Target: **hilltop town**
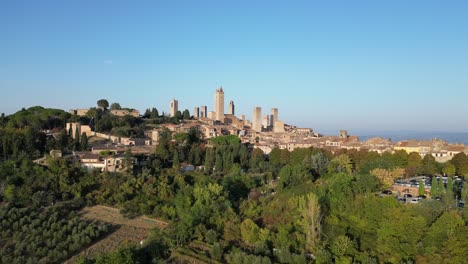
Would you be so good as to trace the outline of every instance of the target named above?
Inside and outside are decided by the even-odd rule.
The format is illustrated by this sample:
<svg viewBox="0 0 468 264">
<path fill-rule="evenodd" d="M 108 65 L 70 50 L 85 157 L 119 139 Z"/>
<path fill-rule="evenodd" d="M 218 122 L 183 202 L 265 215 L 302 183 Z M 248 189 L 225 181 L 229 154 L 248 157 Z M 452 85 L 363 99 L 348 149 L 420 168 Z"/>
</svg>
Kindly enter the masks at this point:
<svg viewBox="0 0 468 264">
<path fill-rule="evenodd" d="M 121 157 L 112 156 L 104 158 L 99 154 L 105 151 L 111 151 L 117 153 L 122 153 L 129 148 L 133 154 L 149 154 L 154 152 L 154 146 L 158 145 L 160 134 L 164 131 L 168 131 L 173 134 L 186 133 L 193 129 L 199 132 L 203 139 L 208 140 L 223 135 L 233 135 L 239 137 L 242 143 L 248 144 L 254 148 L 262 150 L 264 154 L 269 154 L 274 148 L 285 149 L 291 151 L 302 148 L 320 148 L 335 152 L 342 149 L 351 150 L 363 150 L 380 153 L 392 153 L 401 149 L 408 153 L 415 152 L 421 156 L 432 155 L 436 161 L 441 163 L 449 161 L 458 153 L 468 153 L 468 147 L 462 144 L 450 144 L 440 139 L 426 140 L 407 140 L 394 142 L 389 139 L 377 137 L 361 141 L 357 135 L 349 135 L 346 130 L 341 130 L 337 136 L 322 135 L 311 128 L 300 128 L 293 125 L 289 125 L 279 119 L 279 108 L 272 108 L 270 114 L 262 115 L 262 107 L 254 107 L 251 121 L 247 119 L 245 114 L 236 115 L 235 104 L 231 99 L 226 112 L 224 91 L 221 87 L 215 91 L 213 111 L 208 111 L 207 105 L 195 107 L 191 116 L 186 109 L 183 113 L 179 109 L 179 101 L 174 99 L 170 101 L 170 110 L 166 120 L 148 130 L 144 131 L 143 137 L 127 137 L 107 132 L 98 132 L 89 125 L 78 122 L 68 122 L 66 128 L 75 137 L 84 133 L 88 138 L 92 137 L 104 140 L 96 140 L 90 151 L 75 152 L 83 166 L 108 170 L 118 170 L 121 163 Z M 138 110 L 130 109 L 122 109 L 111 109 L 109 114 L 120 117 L 130 116 L 134 118 L 147 118 L 149 114 L 141 115 Z M 90 109 L 74 109 L 69 112 L 76 117 L 89 116 Z"/>
</svg>

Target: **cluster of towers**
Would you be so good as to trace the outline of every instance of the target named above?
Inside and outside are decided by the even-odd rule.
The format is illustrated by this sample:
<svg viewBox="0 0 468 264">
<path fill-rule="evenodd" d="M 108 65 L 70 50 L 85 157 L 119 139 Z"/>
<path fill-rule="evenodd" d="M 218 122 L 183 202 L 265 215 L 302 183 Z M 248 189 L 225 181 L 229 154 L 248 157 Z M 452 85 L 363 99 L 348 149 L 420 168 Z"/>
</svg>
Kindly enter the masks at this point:
<svg viewBox="0 0 468 264">
<path fill-rule="evenodd" d="M 272 114 L 263 116 L 263 120 L 262 117 L 262 108 L 260 107 L 255 107 L 253 112 L 253 116 L 252 129 L 257 132 L 261 132 L 262 130 L 263 129 L 275 132 L 276 133 L 280 133 L 284 132 L 284 122 L 280 121 L 278 118 L 278 112 L 279 114 L 278 108 L 273 108 L 271 109 L 271 113 Z"/>
<path fill-rule="evenodd" d="M 272 131 L 276 133 L 284 132 L 284 122 L 278 120 L 278 108 L 271 108 L 271 115 L 266 115 L 262 117 L 262 111 L 261 107 L 255 107 L 253 112 L 251 128 L 257 132 L 268 131 Z M 208 112 L 207 110 L 207 106 L 195 107 L 193 116 L 196 118 L 208 118 L 219 122 L 224 123 L 226 115 L 225 114 L 224 91 L 222 87 L 216 90 L 214 101 L 214 111 Z M 170 103 L 170 116 L 175 116 L 178 110 L 178 101 L 174 99 Z M 227 115 L 235 116 L 235 103 L 231 100 L 228 107 L 227 111 Z M 241 114 L 240 119 L 245 121 L 245 116 Z"/>
</svg>

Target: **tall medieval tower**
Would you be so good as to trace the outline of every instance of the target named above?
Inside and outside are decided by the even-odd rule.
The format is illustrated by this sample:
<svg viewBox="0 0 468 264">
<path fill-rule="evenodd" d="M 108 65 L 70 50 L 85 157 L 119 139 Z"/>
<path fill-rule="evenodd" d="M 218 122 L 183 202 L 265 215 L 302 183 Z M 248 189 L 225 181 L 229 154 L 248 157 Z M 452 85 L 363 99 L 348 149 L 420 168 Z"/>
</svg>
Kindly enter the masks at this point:
<svg viewBox="0 0 468 264">
<path fill-rule="evenodd" d="M 215 120 L 219 121 L 224 122 L 224 92 L 222 87 L 220 87 L 220 88 L 216 90 L 215 99 L 215 105 L 214 109 L 215 115 Z"/>
</svg>

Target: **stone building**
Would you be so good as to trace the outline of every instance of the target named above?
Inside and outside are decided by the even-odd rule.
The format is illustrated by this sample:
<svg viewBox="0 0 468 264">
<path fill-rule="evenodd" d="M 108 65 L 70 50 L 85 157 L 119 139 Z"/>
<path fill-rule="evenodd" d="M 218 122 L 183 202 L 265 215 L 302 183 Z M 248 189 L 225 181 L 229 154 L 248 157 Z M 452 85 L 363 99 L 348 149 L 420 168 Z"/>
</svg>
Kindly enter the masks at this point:
<svg viewBox="0 0 468 264">
<path fill-rule="evenodd" d="M 174 99 L 170 102 L 170 117 L 174 117 L 178 111 L 178 101 Z"/>
<path fill-rule="evenodd" d="M 231 100 L 229 104 L 228 113 L 230 115 L 235 115 L 235 106 L 233 101 Z"/>
<path fill-rule="evenodd" d="M 208 118 L 208 115 L 207 106 L 201 106 L 200 109 L 200 116 L 198 117 L 204 118 Z"/>
<path fill-rule="evenodd" d="M 220 88 L 216 90 L 215 97 L 215 105 L 214 110 L 215 114 L 214 118 L 217 122 L 218 121 L 224 122 L 224 92 L 222 87 L 220 87 Z"/>
<path fill-rule="evenodd" d="M 261 132 L 262 130 L 262 114 L 261 107 L 255 107 L 253 113 L 253 118 L 252 129 L 257 132 Z"/>
</svg>

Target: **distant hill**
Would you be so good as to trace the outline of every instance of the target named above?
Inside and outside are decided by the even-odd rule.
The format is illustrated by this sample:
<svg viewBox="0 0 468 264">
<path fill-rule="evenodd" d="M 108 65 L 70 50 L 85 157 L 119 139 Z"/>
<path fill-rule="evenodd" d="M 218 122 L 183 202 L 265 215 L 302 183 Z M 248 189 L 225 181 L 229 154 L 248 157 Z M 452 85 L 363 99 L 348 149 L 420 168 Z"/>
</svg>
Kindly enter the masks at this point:
<svg viewBox="0 0 468 264">
<path fill-rule="evenodd" d="M 435 138 L 444 140 L 450 143 L 462 143 L 468 146 L 468 132 L 429 132 L 407 131 L 386 131 L 382 132 L 364 133 L 359 135 L 361 141 L 365 141 L 369 138 L 375 137 L 379 137 L 388 138 L 395 142 L 403 140 L 415 139 L 418 140 L 430 140 Z"/>
</svg>

